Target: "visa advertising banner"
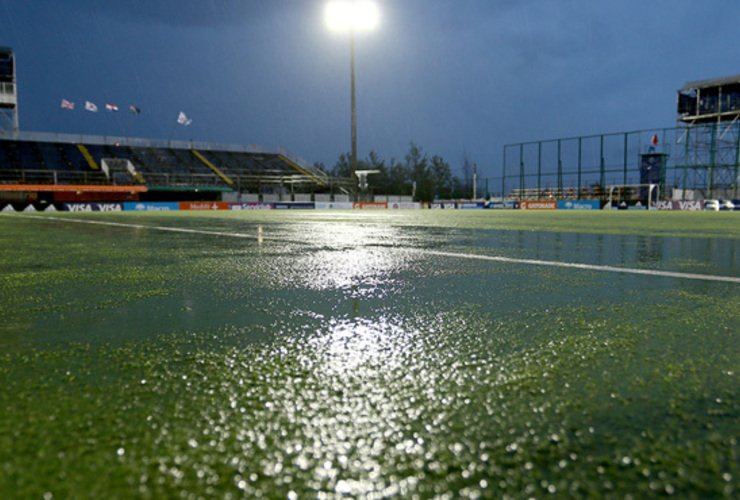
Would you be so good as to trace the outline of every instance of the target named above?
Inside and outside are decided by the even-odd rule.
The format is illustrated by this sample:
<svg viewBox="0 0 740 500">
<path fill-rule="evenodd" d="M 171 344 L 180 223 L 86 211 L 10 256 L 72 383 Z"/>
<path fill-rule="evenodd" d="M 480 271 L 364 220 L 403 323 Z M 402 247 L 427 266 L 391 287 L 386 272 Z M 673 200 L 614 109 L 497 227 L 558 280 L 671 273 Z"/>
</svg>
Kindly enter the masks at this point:
<svg viewBox="0 0 740 500">
<path fill-rule="evenodd" d="M 123 211 L 123 205 L 120 203 L 100 203 L 97 202 L 93 203 L 63 203 L 63 210 L 73 212 L 90 212 L 94 211 L 109 212 L 118 212 Z"/>
<path fill-rule="evenodd" d="M 704 208 L 702 200 L 658 200 L 655 204 L 655 208 L 658 210 L 674 210 L 697 211 L 702 211 Z"/>
<path fill-rule="evenodd" d="M 433 202 L 429 204 L 429 208 L 432 209 L 456 209 L 456 203 L 454 202 Z"/>
</svg>

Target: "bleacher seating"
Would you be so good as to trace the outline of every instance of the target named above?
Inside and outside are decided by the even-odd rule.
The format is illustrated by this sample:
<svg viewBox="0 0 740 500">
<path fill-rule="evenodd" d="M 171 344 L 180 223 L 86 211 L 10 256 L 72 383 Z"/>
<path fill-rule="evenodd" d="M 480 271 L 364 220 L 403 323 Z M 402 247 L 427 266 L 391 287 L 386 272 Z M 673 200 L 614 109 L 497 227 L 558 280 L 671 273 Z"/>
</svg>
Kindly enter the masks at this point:
<svg viewBox="0 0 740 500">
<path fill-rule="evenodd" d="M 143 180 L 146 185 L 161 187 L 230 187 L 275 183 L 284 178 L 298 176 L 311 178 L 279 153 L 236 151 L 232 148 L 221 149 L 207 145 L 198 150 L 186 143 L 183 147 L 174 147 L 170 144 L 156 145 L 121 144 L 108 140 L 84 142 L 14 139 L 0 137 L 0 183 L 49 184 L 120 184 L 126 182 L 130 184 L 141 184 Z M 103 159 L 124 159 L 130 161 L 137 173 L 136 177 L 120 171 L 108 178 L 102 171 Z"/>
<path fill-rule="evenodd" d="M 599 186 L 592 187 L 583 187 L 579 188 L 575 187 L 551 188 L 552 187 L 542 188 L 513 189 L 507 197 L 514 200 L 573 200 L 578 199 L 582 200 L 595 199 L 601 199 L 604 195 L 604 190 Z"/>
</svg>

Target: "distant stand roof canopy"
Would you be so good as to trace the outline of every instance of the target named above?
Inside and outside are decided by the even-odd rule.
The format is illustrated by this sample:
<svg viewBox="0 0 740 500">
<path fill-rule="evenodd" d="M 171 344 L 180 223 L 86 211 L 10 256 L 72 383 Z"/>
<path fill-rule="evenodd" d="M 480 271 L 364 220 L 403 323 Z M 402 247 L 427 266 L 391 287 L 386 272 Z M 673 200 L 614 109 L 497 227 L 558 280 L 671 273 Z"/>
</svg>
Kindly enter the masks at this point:
<svg viewBox="0 0 740 500">
<path fill-rule="evenodd" d="M 690 124 L 698 124 L 716 122 L 736 122 L 740 117 L 740 74 L 714 79 L 709 79 L 687 82 L 684 87 L 678 90 L 677 105 L 678 121 Z"/>
</svg>

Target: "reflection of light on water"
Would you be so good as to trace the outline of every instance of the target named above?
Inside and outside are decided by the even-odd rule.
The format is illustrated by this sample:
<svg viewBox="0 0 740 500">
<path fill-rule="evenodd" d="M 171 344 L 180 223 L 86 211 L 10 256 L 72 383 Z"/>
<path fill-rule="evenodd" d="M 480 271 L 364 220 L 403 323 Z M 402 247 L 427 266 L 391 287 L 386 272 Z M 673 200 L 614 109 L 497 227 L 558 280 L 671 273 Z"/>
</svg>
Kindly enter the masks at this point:
<svg viewBox="0 0 740 500">
<path fill-rule="evenodd" d="M 305 285 L 314 289 L 352 289 L 361 295 L 366 295 L 357 289 L 369 289 L 377 291 L 373 295 L 383 295 L 388 292 L 381 287 L 391 284 L 393 274 L 405 266 L 405 259 L 403 254 L 382 249 L 369 249 L 360 248 L 344 250 L 340 252 L 326 251 L 317 252 L 300 259 L 303 269 L 301 269 Z"/>
<path fill-rule="evenodd" d="M 312 224 L 290 226 L 291 233 L 300 234 L 305 241 L 310 242 L 311 247 L 294 256 L 293 267 L 280 269 L 280 275 L 275 277 L 285 285 L 297 285 L 316 290 L 326 290 L 335 289 L 352 290 L 352 296 L 385 296 L 395 284 L 393 276 L 408 267 L 412 252 L 404 250 L 404 235 L 399 228 L 384 226 L 368 226 L 353 224 Z"/>
<path fill-rule="evenodd" d="M 375 319 L 364 318 L 353 320 L 330 320 L 330 328 L 327 333 L 311 340 L 311 344 L 314 349 L 322 354 L 321 358 L 326 372 L 333 374 L 352 372 L 356 375 L 361 375 L 361 371 L 374 370 L 382 366 L 386 369 L 394 369 L 400 366 L 403 358 L 404 340 L 407 335 L 401 327 L 392 323 L 387 316 Z"/>
<path fill-rule="evenodd" d="M 307 385 L 291 402 L 301 438 L 301 449 L 290 454 L 287 467 L 295 467 L 312 475 L 314 483 L 338 495 L 385 497 L 411 493 L 415 486 L 415 478 L 398 478 L 389 482 L 386 475 L 389 463 L 400 464 L 422 459 L 428 451 L 425 438 L 407 426 L 407 418 L 415 419 L 420 408 L 415 398 L 421 397 L 416 389 L 419 383 L 434 386 L 434 380 L 421 381 L 405 377 L 410 359 L 420 359 L 417 330 L 408 328 L 400 317 L 380 315 L 372 318 L 330 318 L 323 321 L 315 335 L 311 335 L 300 346 L 302 373 L 311 374 L 300 382 Z M 272 398 L 285 402 L 285 395 Z"/>
</svg>

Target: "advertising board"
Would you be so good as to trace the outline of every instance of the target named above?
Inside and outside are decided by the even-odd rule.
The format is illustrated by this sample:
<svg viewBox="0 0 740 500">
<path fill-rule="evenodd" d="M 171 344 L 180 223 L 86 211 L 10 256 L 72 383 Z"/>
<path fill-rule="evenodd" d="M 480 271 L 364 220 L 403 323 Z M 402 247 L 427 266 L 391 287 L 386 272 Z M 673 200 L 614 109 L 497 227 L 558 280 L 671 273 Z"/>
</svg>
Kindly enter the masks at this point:
<svg viewBox="0 0 740 500">
<path fill-rule="evenodd" d="M 543 200 L 541 201 L 521 201 L 519 204 L 519 208 L 522 210 L 555 210 L 558 208 L 557 201 L 553 200 Z"/>
<path fill-rule="evenodd" d="M 600 202 L 597 200 L 559 200 L 557 203 L 557 209 L 562 210 L 600 210 Z"/>
<path fill-rule="evenodd" d="M 175 211 L 179 210 L 179 203 L 175 202 L 124 202 L 123 205 L 124 211 Z"/>
<path fill-rule="evenodd" d="M 230 203 L 229 206 L 231 210 L 268 210 L 273 209 L 273 205 L 270 203 L 265 203 L 249 202 L 247 203 Z"/>
<path fill-rule="evenodd" d="M 457 204 L 459 209 L 481 209 L 485 208 L 485 202 L 462 202 Z"/>
<path fill-rule="evenodd" d="M 457 205 L 453 202 L 433 202 L 429 204 L 429 208 L 434 209 L 455 209 Z"/>
<path fill-rule="evenodd" d="M 420 209 L 422 204 L 413 202 L 388 202 L 388 209 Z"/>
<path fill-rule="evenodd" d="M 123 211 L 123 205 L 120 203 L 104 203 L 92 202 L 90 203 L 65 203 L 61 206 L 63 210 L 71 212 L 90 212 L 94 211 L 109 212 L 118 212 Z"/>
<path fill-rule="evenodd" d="M 499 202 L 490 202 L 487 206 L 487 208 L 492 209 L 516 209 L 520 206 L 518 201 L 501 201 Z"/>
<path fill-rule="evenodd" d="M 700 211 L 704 208 L 701 200 L 658 200 L 655 205 L 656 210 L 673 210 L 696 211 Z"/>
<path fill-rule="evenodd" d="M 287 202 L 285 203 L 274 203 L 274 208 L 282 210 L 287 209 L 315 209 L 315 204 L 311 202 Z"/>
<path fill-rule="evenodd" d="M 353 203 L 353 209 L 387 209 L 389 204 L 385 203 L 362 202 L 358 203 Z"/>
<path fill-rule="evenodd" d="M 353 209 L 353 203 L 349 202 L 315 202 L 315 208 L 319 210 L 330 209 L 342 209 L 344 210 Z"/>
<path fill-rule="evenodd" d="M 229 203 L 225 202 L 179 202 L 179 210 L 229 210 Z"/>
</svg>

